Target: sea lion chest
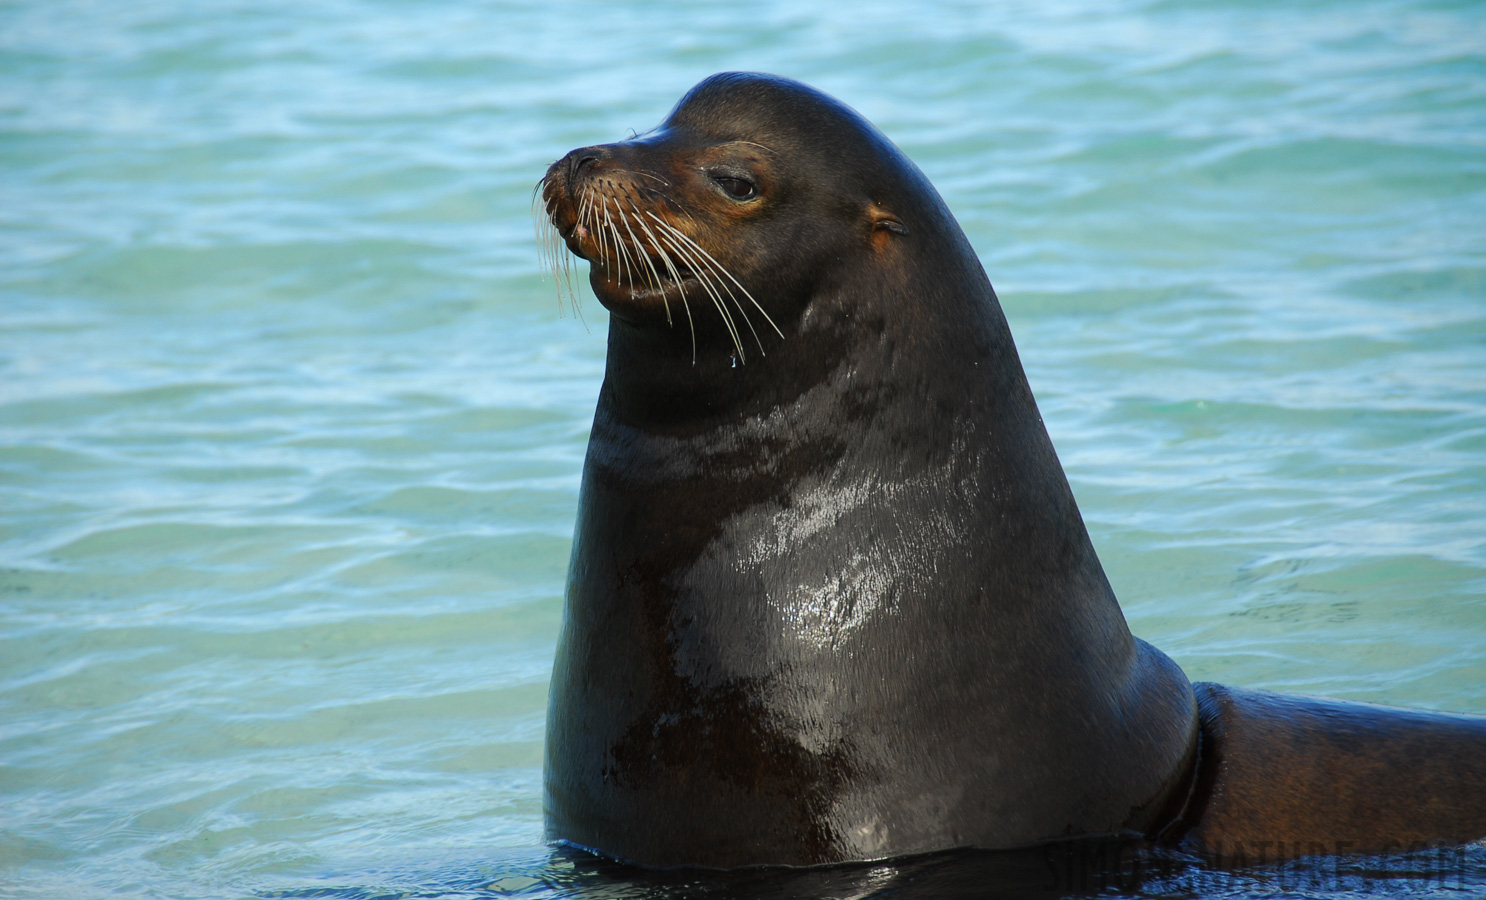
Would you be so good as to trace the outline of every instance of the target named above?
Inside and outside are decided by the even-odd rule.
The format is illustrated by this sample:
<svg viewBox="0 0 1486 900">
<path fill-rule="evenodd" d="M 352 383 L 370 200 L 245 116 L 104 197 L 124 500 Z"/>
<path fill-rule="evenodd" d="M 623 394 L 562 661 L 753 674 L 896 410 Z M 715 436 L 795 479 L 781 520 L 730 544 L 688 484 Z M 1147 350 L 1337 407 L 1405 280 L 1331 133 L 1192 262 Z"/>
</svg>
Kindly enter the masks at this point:
<svg viewBox="0 0 1486 900">
<path fill-rule="evenodd" d="M 933 553 L 907 554 L 895 510 L 954 484 L 951 468 L 917 475 L 857 463 L 870 436 L 789 409 L 701 434 L 666 433 L 623 425 L 601 401 L 589 447 L 567 591 L 567 610 L 554 673 L 548 764 L 549 805 L 572 809 L 574 820 L 603 821 L 592 840 L 604 847 L 609 829 L 632 840 L 634 821 L 687 819 L 677 831 L 722 845 L 773 835 L 791 858 L 835 858 L 827 846 L 847 839 L 828 824 L 846 819 L 845 807 L 864 804 L 892 767 L 876 739 L 902 724 L 904 682 L 887 674 L 902 666 L 951 664 L 932 622 L 920 615 L 910 630 L 899 615 L 957 542 L 940 535 L 923 539 Z M 871 815 L 854 817 L 850 843 L 869 846 L 882 839 Z M 943 526 L 969 554 L 970 524 L 945 513 Z M 915 690 L 914 703 L 933 716 L 934 691 Z M 921 516 L 904 520 L 921 532 Z"/>
</svg>

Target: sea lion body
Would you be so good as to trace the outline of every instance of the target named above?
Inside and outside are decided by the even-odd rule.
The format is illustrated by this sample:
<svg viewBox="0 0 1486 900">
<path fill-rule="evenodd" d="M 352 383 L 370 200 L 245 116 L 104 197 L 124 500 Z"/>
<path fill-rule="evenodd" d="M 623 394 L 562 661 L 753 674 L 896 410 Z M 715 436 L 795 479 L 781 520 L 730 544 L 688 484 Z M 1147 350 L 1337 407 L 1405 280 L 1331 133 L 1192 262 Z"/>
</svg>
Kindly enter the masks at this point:
<svg viewBox="0 0 1486 900">
<path fill-rule="evenodd" d="M 568 248 L 591 263 L 590 283 L 611 314 L 606 372 L 588 448 L 549 707 L 544 802 L 551 837 L 645 866 L 814 864 L 890 857 L 956 847 L 1012 847 L 1082 835 L 1154 833 L 1192 811 L 1200 769 L 1199 709 L 1190 684 L 1172 660 L 1130 634 L 1092 545 L 1029 388 L 996 296 L 970 245 L 930 182 L 884 137 L 852 110 L 803 84 L 736 72 L 707 79 L 686 95 L 658 130 L 621 143 L 577 150 L 553 165 L 541 185 L 545 213 Z"/>
</svg>

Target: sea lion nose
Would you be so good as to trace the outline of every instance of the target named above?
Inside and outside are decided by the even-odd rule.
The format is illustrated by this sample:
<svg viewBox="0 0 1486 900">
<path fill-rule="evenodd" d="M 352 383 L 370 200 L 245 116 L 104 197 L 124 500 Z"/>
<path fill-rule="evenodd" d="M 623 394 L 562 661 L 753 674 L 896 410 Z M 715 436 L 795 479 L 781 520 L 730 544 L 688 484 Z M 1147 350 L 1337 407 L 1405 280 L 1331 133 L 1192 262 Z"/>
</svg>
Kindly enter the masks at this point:
<svg viewBox="0 0 1486 900">
<path fill-rule="evenodd" d="M 567 168 L 570 181 L 577 179 L 584 169 L 601 160 L 610 158 L 612 154 L 609 148 L 601 145 L 574 150 L 567 155 Z"/>
</svg>

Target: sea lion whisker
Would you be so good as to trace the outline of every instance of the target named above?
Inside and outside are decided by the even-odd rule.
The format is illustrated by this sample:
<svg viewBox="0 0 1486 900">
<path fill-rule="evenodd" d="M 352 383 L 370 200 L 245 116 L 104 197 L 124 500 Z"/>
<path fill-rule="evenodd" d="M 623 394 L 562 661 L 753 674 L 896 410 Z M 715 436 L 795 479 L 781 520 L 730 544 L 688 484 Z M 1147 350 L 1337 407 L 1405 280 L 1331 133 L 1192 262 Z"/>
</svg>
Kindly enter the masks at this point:
<svg viewBox="0 0 1486 900">
<path fill-rule="evenodd" d="M 622 225 L 628 238 L 628 243 L 637 258 L 642 262 L 644 267 L 639 270 L 645 275 L 647 285 L 652 288 L 660 288 L 659 275 L 650 259 L 646 246 L 636 233 L 630 219 L 630 213 L 625 209 L 623 204 L 616 198 L 615 209 L 617 222 Z"/>
<path fill-rule="evenodd" d="M 735 296 L 718 274 L 709 267 L 698 266 L 697 271 L 697 278 L 704 284 L 709 284 L 715 279 L 720 290 L 727 293 L 728 299 L 732 300 L 739 313 L 739 317 L 745 322 L 759 347 L 760 355 L 766 355 L 763 345 L 751 320 L 744 309 Z M 740 362 L 746 363 L 746 358 L 741 345 L 741 341 L 735 338 L 735 347 Z M 714 290 L 713 295 L 717 300 L 720 307 L 725 307 L 719 294 Z M 735 328 L 735 335 L 739 334 Z M 731 314 L 727 313 L 729 319 Z"/>
<path fill-rule="evenodd" d="M 779 336 L 783 338 L 783 333 L 759 302 L 731 272 L 702 247 L 686 235 L 667 225 L 670 229 L 717 266 L 718 270 L 725 275 L 743 292 L 774 329 Z"/>
<path fill-rule="evenodd" d="M 746 358 L 741 345 L 741 333 L 737 327 L 736 322 L 725 302 L 714 286 L 704 270 L 697 268 L 696 261 L 685 254 L 684 248 L 673 246 L 687 264 L 692 267 L 694 279 L 713 303 L 720 316 L 731 339 L 739 359 L 746 362 Z"/>
<path fill-rule="evenodd" d="M 586 218 L 587 210 L 591 202 L 591 191 L 585 187 L 580 197 L 577 210 L 575 212 L 575 225 L 582 225 L 586 227 Z"/>
<path fill-rule="evenodd" d="M 672 281 L 676 284 L 687 318 L 692 347 L 692 359 L 694 366 L 696 362 L 696 340 L 694 322 L 684 288 L 683 280 L 667 251 L 655 234 L 647 227 L 641 218 L 636 220 L 651 238 L 657 253 L 668 272 Z"/>
<path fill-rule="evenodd" d="M 633 245 L 631 236 L 627 225 L 622 232 L 619 226 L 623 219 L 623 212 L 617 197 L 611 197 L 614 202 L 613 217 L 610 223 L 613 232 L 626 264 L 630 285 L 637 290 L 641 285 L 641 270 L 638 262 L 635 257 L 639 254 L 639 248 Z"/>
<path fill-rule="evenodd" d="M 700 282 L 705 285 L 722 306 L 720 293 L 711 289 L 711 283 L 714 278 L 718 288 L 725 292 L 738 311 L 739 315 L 748 326 L 759 347 L 761 355 L 767 355 L 762 342 L 745 309 L 717 271 L 718 267 L 716 260 L 699 258 L 692 250 L 701 251 L 700 246 L 672 227 L 668 226 L 669 234 L 682 241 L 682 252 L 687 262 L 691 266 Z M 736 346 L 740 360 L 745 361 L 741 346 Z M 723 314 L 731 319 L 730 313 Z"/>
<path fill-rule="evenodd" d="M 692 347 L 693 365 L 695 365 L 697 349 L 696 345 L 695 324 L 689 305 L 684 287 L 684 278 L 678 270 L 669 250 L 657 238 L 655 246 L 657 253 L 667 269 L 671 278 L 676 285 L 683 304 L 683 308 L 687 315 L 690 336 Z"/>
<path fill-rule="evenodd" d="M 615 251 L 615 267 L 618 271 L 618 280 L 621 285 L 627 280 L 633 287 L 635 283 L 632 274 L 628 252 L 623 243 L 622 238 L 609 213 L 609 198 L 606 194 L 603 198 L 602 214 L 606 231 L 610 233 L 611 243 Z"/>
<path fill-rule="evenodd" d="M 552 208 L 551 212 L 553 223 L 553 253 L 562 260 L 563 276 L 575 313 L 587 330 L 587 325 L 578 294 L 573 287 L 574 275 L 574 266 L 572 254 L 564 252 L 564 239 L 556 226 L 556 210 Z M 581 200 L 577 216 L 577 224 L 581 224 L 583 220 L 583 205 L 588 204 L 589 192 L 585 187 Z"/>
<path fill-rule="evenodd" d="M 609 250 L 614 257 L 615 278 L 619 284 L 624 284 L 629 274 L 629 257 L 624 250 L 619 230 L 614 225 L 614 220 L 609 213 L 609 200 L 613 199 L 607 193 L 599 193 L 599 211 L 600 223 L 608 234 Z M 603 261 L 604 267 L 609 267 L 609 261 L 607 257 Z"/>
<path fill-rule="evenodd" d="M 633 256 L 638 250 L 632 247 L 630 241 L 626 239 L 626 234 L 619 229 L 619 223 L 622 219 L 623 213 L 616 196 L 611 195 L 609 199 L 613 200 L 614 207 L 612 214 L 606 204 L 605 215 L 608 225 L 614 237 L 626 270 L 625 277 L 632 288 L 638 289 L 641 285 L 637 276 L 640 272 L 639 267 Z"/>
<path fill-rule="evenodd" d="M 576 292 L 573 286 L 574 276 L 574 267 L 571 254 L 565 252 L 562 236 L 553 225 L 552 238 L 553 243 L 551 249 L 554 258 L 560 259 L 562 280 L 575 306 L 578 302 Z"/>
<path fill-rule="evenodd" d="M 544 269 L 548 267 L 549 262 L 555 262 L 549 258 L 549 246 L 548 231 L 550 227 L 550 217 L 544 205 L 540 213 L 537 206 L 537 193 L 542 187 L 544 182 L 539 182 L 533 193 L 530 203 L 533 220 L 534 236 L 538 244 L 539 260 Z"/>
<path fill-rule="evenodd" d="M 529 204 L 533 218 L 534 233 L 537 239 L 542 263 L 546 265 L 546 234 L 543 227 L 545 223 L 550 222 L 550 210 L 544 196 L 540 214 L 539 215 L 537 201 L 547 183 L 545 178 L 537 182 L 533 189 Z"/>
<path fill-rule="evenodd" d="M 547 245 L 546 250 L 554 279 L 558 286 L 560 308 L 564 289 L 573 304 L 575 311 L 579 311 L 579 301 L 573 285 L 573 274 L 570 254 L 566 253 L 562 237 L 555 223 L 555 212 L 550 203 L 546 206 L 547 214 L 544 220 Z"/>
<path fill-rule="evenodd" d="M 588 217 L 592 202 L 592 194 L 591 189 L 584 187 L 575 215 L 575 221 L 573 229 L 575 240 L 582 240 L 578 234 L 579 229 L 591 233 L 591 228 L 588 221 Z"/>
<path fill-rule="evenodd" d="M 649 262 L 640 243 L 635 236 L 619 198 L 613 195 L 613 214 L 612 225 L 615 236 L 623 254 L 629 271 L 629 281 L 632 288 L 639 289 L 645 284 L 655 286 L 654 280 L 647 269 Z"/>
<path fill-rule="evenodd" d="M 649 227 L 640 216 L 640 210 L 634 206 L 634 201 L 630 197 L 630 202 L 636 213 L 636 222 L 649 238 L 652 245 L 681 292 L 683 302 L 685 306 L 685 297 L 684 290 L 681 285 L 681 277 L 672 263 L 669 254 L 661 243 L 658 237 Z M 692 338 L 694 355 L 695 353 L 695 337 L 693 329 Z M 690 325 L 690 314 L 688 305 L 687 310 Z M 662 299 L 665 304 L 664 292 L 662 289 Z M 667 304 L 668 322 L 669 324 L 669 308 Z"/>
<path fill-rule="evenodd" d="M 587 229 L 587 221 L 588 209 L 591 203 L 591 194 L 586 188 L 582 195 L 578 208 L 575 212 L 575 219 L 572 230 L 575 234 L 571 235 L 577 240 L 577 229 L 582 228 Z M 575 265 L 570 260 L 569 265 Z M 568 257 L 573 254 L 567 254 Z"/>
<path fill-rule="evenodd" d="M 650 262 L 648 252 L 644 243 L 634 231 L 630 223 L 630 213 L 624 207 L 626 202 L 634 213 L 637 224 L 650 235 L 652 244 L 656 243 L 654 235 L 650 234 L 643 221 L 633 195 L 625 184 L 620 184 L 616 186 L 623 199 L 622 203 L 619 196 L 615 196 L 615 206 L 620 218 L 629 234 L 637 254 L 645 260 L 657 280 L 651 282 L 652 286 L 660 289 L 659 274 Z M 671 324 L 668 307 L 668 324 Z"/>
<path fill-rule="evenodd" d="M 707 293 L 713 301 L 731 337 L 740 361 L 747 361 L 741 346 L 741 337 L 734 320 L 720 296 L 705 276 L 701 267 L 695 257 L 688 253 L 684 246 L 676 242 L 668 235 L 663 232 L 662 237 L 680 257 L 690 265 L 698 283 Z"/>
<path fill-rule="evenodd" d="M 672 314 L 665 296 L 664 288 L 661 282 L 661 278 L 643 244 L 638 238 L 630 224 L 628 214 L 616 199 L 616 204 L 620 217 L 636 248 L 637 255 L 643 260 L 647 268 L 650 285 L 660 293 L 667 320 L 668 326 L 673 326 Z M 625 191 L 626 198 L 633 206 L 633 201 Z M 640 226 L 644 228 L 643 221 Z"/>
<path fill-rule="evenodd" d="M 777 155 L 776 151 L 772 148 L 766 145 L 757 142 L 744 140 L 737 140 L 732 143 L 756 147 L 771 154 Z"/>
<path fill-rule="evenodd" d="M 602 225 L 599 204 L 603 202 L 603 197 L 596 189 L 594 193 L 596 201 L 590 208 L 590 212 L 593 221 L 590 230 L 598 245 L 598 254 L 599 258 L 596 262 L 600 265 L 607 267 L 609 254 L 609 249 L 607 245 L 607 235 Z"/>
<path fill-rule="evenodd" d="M 550 253 L 550 232 L 556 229 L 551 222 L 550 206 L 544 196 L 542 206 L 539 213 L 537 202 L 539 194 L 543 191 L 546 185 L 546 180 L 542 179 L 534 188 L 530 203 L 533 220 L 534 232 L 538 243 L 539 257 L 544 269 L 551 263 L 555 268 L 556 259 Z"/>
<path fill-rule="evenodd" d="M 633 171 L 633 174 L 650 178 L 658 182 L 662 185 L 669 188 L 672 184 L 660 176 L 646 170 L 641 169 L 637 169 Z"/>
<path fill-rule="evenodd" d="M 603 250 L 601 230 L 597 228 L 595 192 L 589 187 L 584 188 L 584 202 L 579 211 L 577 224 L 583 228 L 593 239 L 599 242 L 600 256 Z"/>
<path fill-rule="evenodd" d="M 559 315 L 563 314 L 565 292 L 571 300 L 575 313 L 581 317 L 581 310 L 572 284 L 571 271 L 568 264 L 568 255 L 562 252 L 562 240 L 554 221 L 553 200 L 545 195 L 550 183 L 544 178 L 534 187 L 531 205 L 538 246 L 539 259 L 552 278 L 557 292 Z M 539 213 L 537 202 L 539 196 L 543 199 Z"/>
<path fill-rule="evenodd" d="M 726 268 L 691 238 L 667 223 L 660 223 L 675 237 L 704 257 L 704 261 L 698 259 L 697 269 L 704 268 L 711 272 L 738 310 L 740 315 L 747 324 L 760 350 L 761 355 L 767 355 L 759 335 L 744 307 L 730 287 L 721 278 L 725 274 L 758 307 L 758 303 L 737 281 Z M 770 317 L 759 307 L 760 311 L 779 334 L 784 337 Z"/>
</svg>

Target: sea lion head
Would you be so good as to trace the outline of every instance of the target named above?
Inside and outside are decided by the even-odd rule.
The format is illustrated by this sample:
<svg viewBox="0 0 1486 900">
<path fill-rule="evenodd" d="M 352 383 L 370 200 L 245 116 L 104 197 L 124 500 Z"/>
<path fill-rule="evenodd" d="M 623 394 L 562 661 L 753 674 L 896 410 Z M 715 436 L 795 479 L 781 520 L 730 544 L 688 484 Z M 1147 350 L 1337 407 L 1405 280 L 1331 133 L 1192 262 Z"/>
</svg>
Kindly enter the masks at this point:
<svg viewBox="0 0 1486 900">
<path fill-rule="evenodd" d="M 684 96 L 659 127 L 628 140 L 576 149 L 551 165 L 539 186 L 544 219 L 571 252 L 589 262 L 592 291 L 615 318 L 634 328 L 665 330 L 668 353 L 690 357 L 724 355 L 735 365 L 772 352 L 779 343 L 797 335 L 806 316 L 869 315 L 862 298 L 876 296 L 869 288 L 903 278 L 907 241 L 928 242 L 947 233 L 963 241 L 941 199 L 920 171 L 884 136 L 853 109 L 810 87 L 784 78 L 752 73 L 723 73 L 704 80 Z M 549 262 L 559 268 L 560 250 L 552 240 Z"/>
</svg>

